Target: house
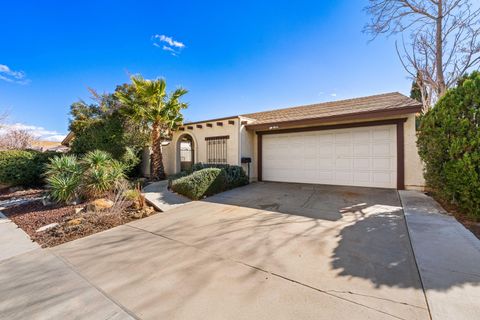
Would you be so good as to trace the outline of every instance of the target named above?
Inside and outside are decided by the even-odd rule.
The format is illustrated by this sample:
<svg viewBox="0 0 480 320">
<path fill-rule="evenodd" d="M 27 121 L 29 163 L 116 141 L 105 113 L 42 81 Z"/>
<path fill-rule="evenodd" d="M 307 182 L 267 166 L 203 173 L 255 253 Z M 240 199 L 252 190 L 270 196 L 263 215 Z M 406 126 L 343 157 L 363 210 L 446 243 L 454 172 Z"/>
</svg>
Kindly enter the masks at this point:
<svg viewBox="0 0 480 320">
<path fill-rule="evenodd" d="M 407 189 L 423 189 L 424 184 L 422 164 L 417 151 L 415 118 L 422 108 L 420 103 L 399 93 L 395 92 L 366 97 L 260 112 L 186 123 L 173 133 L 172 142 L 163 145 L 165 169 L 167 174 L 172 174 L 188 168 L 194 163 L 200 162 L 205 163 L 241 165 L 250 173 L 251 181 L 271 181 Z"/>
</svg>

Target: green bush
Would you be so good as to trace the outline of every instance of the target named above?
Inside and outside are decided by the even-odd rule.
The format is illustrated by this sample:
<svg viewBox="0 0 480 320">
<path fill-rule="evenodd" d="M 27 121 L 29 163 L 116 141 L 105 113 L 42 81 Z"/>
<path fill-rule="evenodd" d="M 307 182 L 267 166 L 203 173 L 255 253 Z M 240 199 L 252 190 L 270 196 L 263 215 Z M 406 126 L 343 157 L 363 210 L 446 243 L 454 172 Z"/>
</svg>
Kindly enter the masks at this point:
<svg viewBox="0 0 480 320">
<path fill-rule="evenodd" d="M 169 177 L 169 187 L 174 191 L 195 200 L 241 186 L 245 185 L 249 183 L 248 179 L 242 167 L 223 164 L 219 165 L 213 164 L 207 164 L 197 163 L 192 166 L 193 172 L 181 172 Z M 218 172 L 221 172 L 219 177 L 217 179 L 213 179 L 211 175 Z"/>
<path fill-rule="evenodd" d="M 480 73 L 475 72 L 460 81 L 456 88 L 450 89 L 438 102 L 435 106 L 422 117 L 418 139 L 419 153 L 425 164 L 425 178 L 428 185 L 436 195 L 443 200 L 454 204 L 462 211 L 473 217 L 480 218 Z"/>
<path fill-rule="evenodd" d="M 189 175 L 172 181 L 171 188 L 173 191 L 186 196 L 191 199 L 197 200 L 226 190 L 226 178 L 224 170 L 217 168 L 207 168 L 196 171 Z"/>
<path fill-rule="evenodd" d="M 47 152 L 43 153 L 35 150 L 8 150 L 6 151 L 0 151 L 0 184 L 3 184 L 11 186 L 25 186 L 23 187 L 39 186 L 43 185 L 45 182 L 42 175 L 46 164 L 48 163 L 49 159 L 57 154 L 54 152 Z"/>
<path fill-rule="evenodd" d="M 227 183 L 227 188 L 230 189 L 245 185 L 249 183 L 249 180 L 242 167 L 233 165 L 225 164 L 209 164 L 197 163 L 192 166 L 192 172 L 207 168 L 218 168 L 224 170 L 225 172 Z"/>
</svg>

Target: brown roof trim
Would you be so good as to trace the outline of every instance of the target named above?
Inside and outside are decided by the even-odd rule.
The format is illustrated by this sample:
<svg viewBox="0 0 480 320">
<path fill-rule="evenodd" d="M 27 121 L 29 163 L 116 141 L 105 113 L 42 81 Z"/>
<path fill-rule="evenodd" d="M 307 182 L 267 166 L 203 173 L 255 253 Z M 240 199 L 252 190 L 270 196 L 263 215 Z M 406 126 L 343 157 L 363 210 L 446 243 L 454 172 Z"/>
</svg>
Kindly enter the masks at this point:
<svg viewBox="0 0 480 320">
<path fill-rule="evenodd" d="M 71 141 L 72 141 L 74 137 L 74 133 L 70 131 L 64 139 L 62 140 L 61 145 L 68 146 Z"/>
<path fill-rule="evenodd" d="M 256 124 L 254 123 L 245 125 L 247 129 L 256 131 L 269 130 L 273 125 L 277 127 L 286 127 L 297 126 L 312 125 L 331 122 L 342 121 L 352 121 L 384 117 L 404 115 L 413 113 L 417 113 L 421 111 L 421 105 L 416 106 L 405 107 L 393 109 L 377 110 L 364 112 L 358 112 L 347 114 L 313 118 L 266 123 Z M 276 129 L 271 131 L 276 131 Z"/>
<path fill-rule="evenodd" d="M 196 124 L 209 122 L 213 122 L 225 120 L 232 119 L 237 119 L 239 118 L 238 114 L 237 116 L 224 117 L 220 118 L 210 119 L 199 121 L 184 123 L 183 126 Z"/>
</svg>

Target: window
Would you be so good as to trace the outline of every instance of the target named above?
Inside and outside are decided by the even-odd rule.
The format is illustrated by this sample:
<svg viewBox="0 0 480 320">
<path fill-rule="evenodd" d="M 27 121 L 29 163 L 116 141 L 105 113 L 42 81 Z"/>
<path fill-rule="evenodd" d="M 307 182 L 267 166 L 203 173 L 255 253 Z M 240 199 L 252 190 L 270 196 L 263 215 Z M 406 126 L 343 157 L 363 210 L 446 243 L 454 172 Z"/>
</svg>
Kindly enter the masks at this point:
<svg viewBox="0 0 480 320">
<path fill-rule="evenodd" d="M 217 136 L 215 137 L 205 137 L 206 143 L 206 147 L 207 163 L 216 164 L 227 164 L 227 142 L 230 136 Z"/>
</svg>

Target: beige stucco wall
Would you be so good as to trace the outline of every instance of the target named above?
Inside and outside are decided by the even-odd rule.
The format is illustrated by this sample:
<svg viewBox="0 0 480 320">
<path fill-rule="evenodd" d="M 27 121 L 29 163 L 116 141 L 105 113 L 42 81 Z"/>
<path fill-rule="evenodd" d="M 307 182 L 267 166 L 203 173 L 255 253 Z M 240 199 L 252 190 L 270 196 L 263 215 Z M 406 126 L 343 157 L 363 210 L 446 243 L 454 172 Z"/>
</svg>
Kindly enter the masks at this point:
<svg viewBox="0 0 480 320">
<path fill-rule="evenodd" d="M 162 142 L 162 148 L 163 162 L 166 175 L 169 175 L 175 173 L 175 169 L 173 159 L 174 148 L 171 142 Z M 150 177 L 151 148 L 145 148 L 142 152 L 142 158 L 141 171 L 144 177 Z"/>
<path fill-rule="evenodd" d="M 194 143 L 194 162 L 196 163 L 200 162 L 207 163 L 206 144 L 205 138 L 219 136 L 229 136 L 227 143 L 227 163 L 233 165 L 240 165 L 240 146 L 241 144 L 239 140 L 240 120 L 237 116 L 233 118 L 211 121 L 201 122 L 190 125 L 185 125 L 183 131 L 177 130 L 173 135 L 171 145 L 171 151 L 169 157 L 169 161 L 171 161 L 171 168 L 174 173 L 180 171 L 180 165 L 178 152 L 176 151 L 179 139 L 182 135 L 187 134 L 192 136 Z M 220 122 L 224 125 L 221 126 L 216 123 Z M 207 127 L 207 123 L 212 125 L 212 127 Z M 228 122 L 233 120 L 233 125 Z M 198 129 L 197 124 L 202 127 Z"/>
<path fill-rule="evenodd" d="M 408 190 L 418 190 L 423 191 L 425 187 L 425 181 L 423 177 L 423 164 L 418 154 L 417 143 L 416 145 L 417 138 L 415 124 L 415 114 L 410 114 L 408 118 L 404 125 L 404 140 L 405 160 L 404 158 L 405 166 L 405 188 Z"/>
</svg>

